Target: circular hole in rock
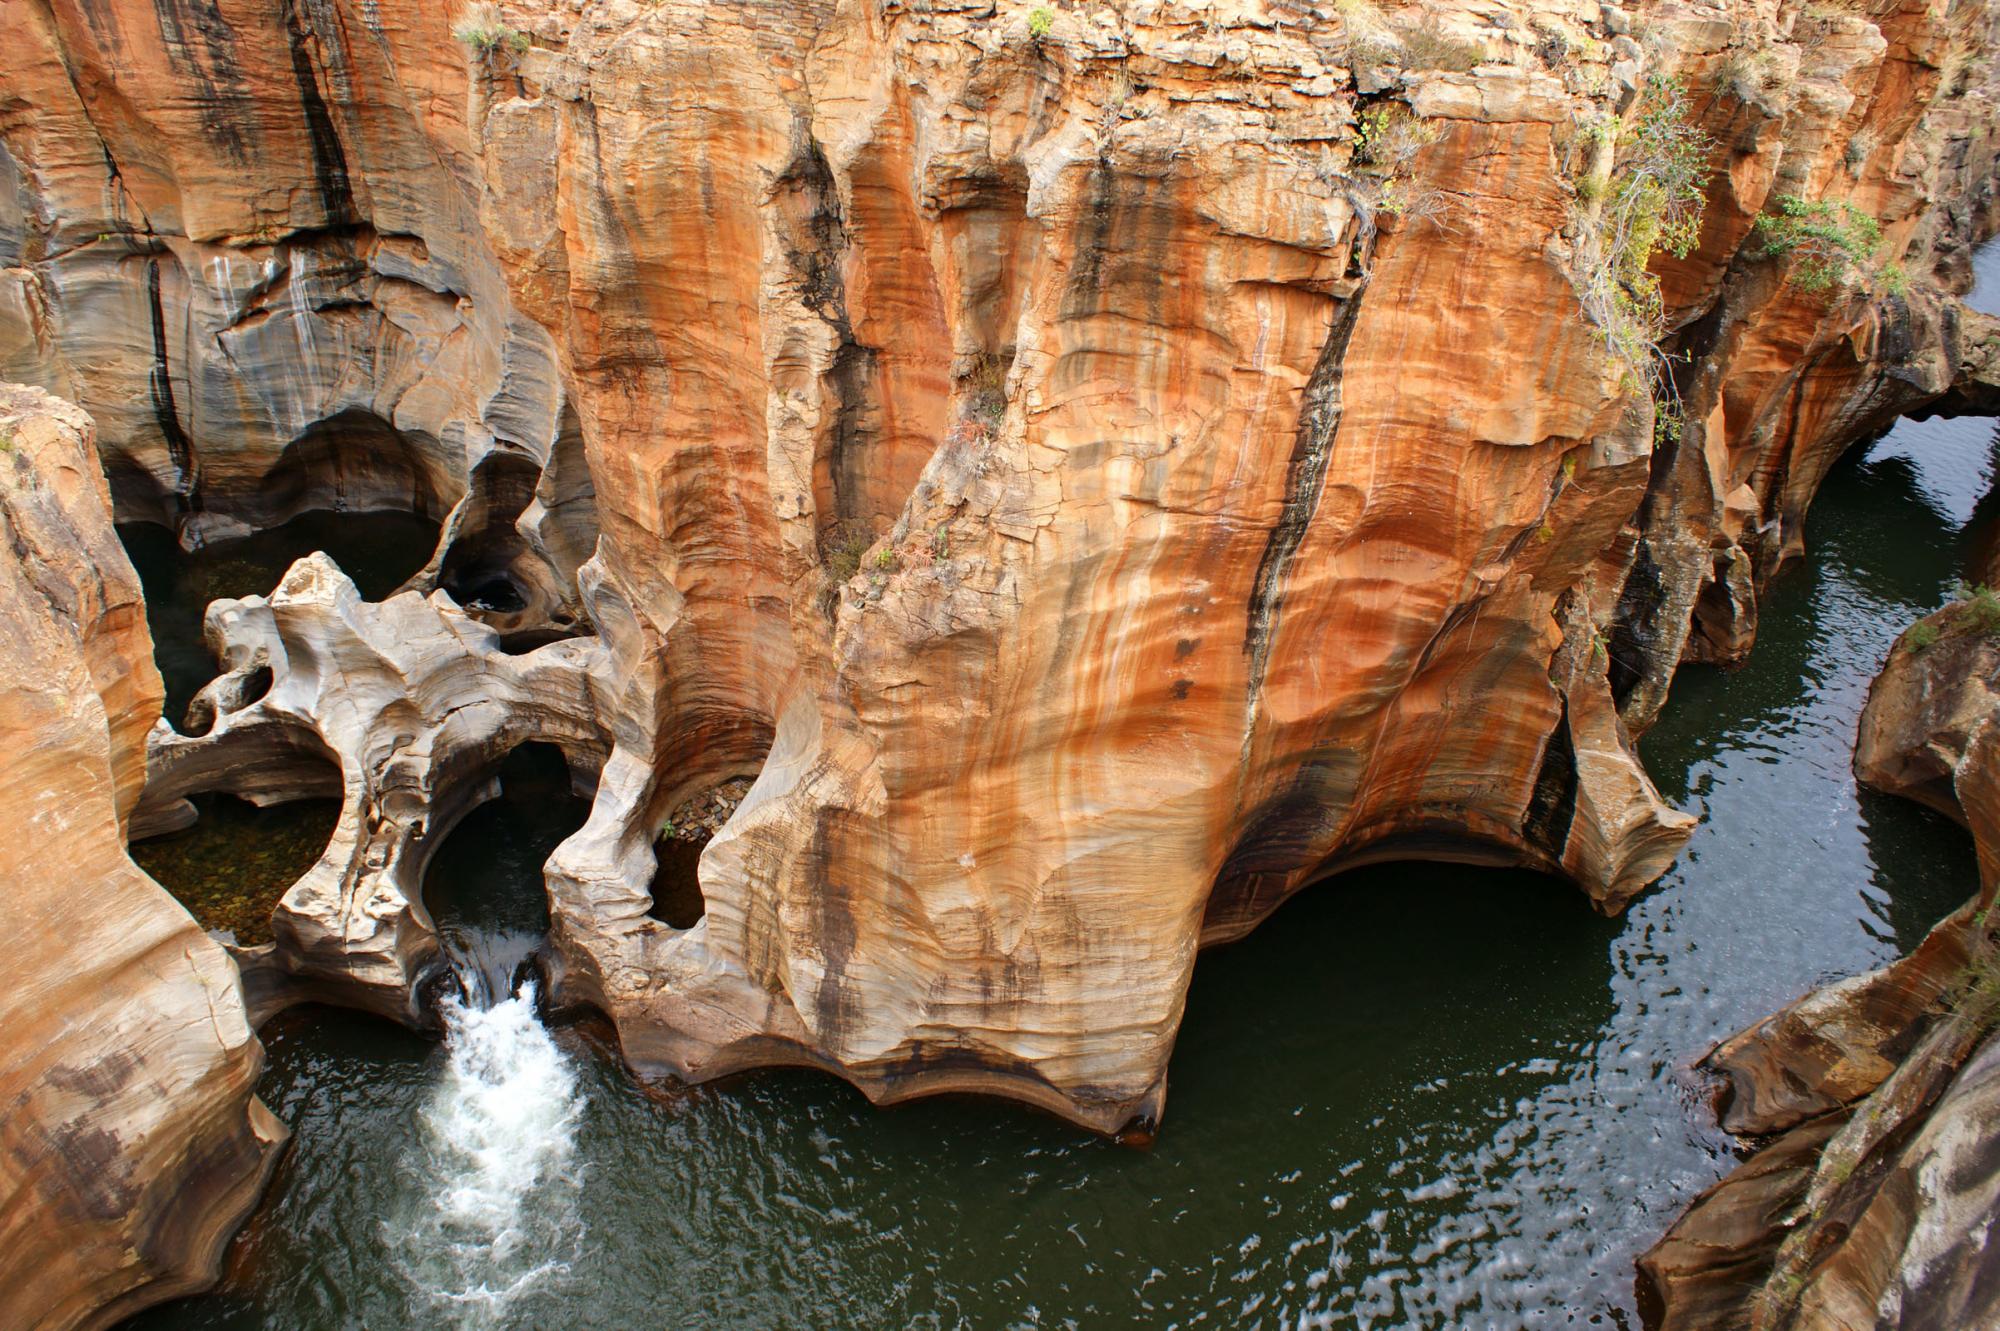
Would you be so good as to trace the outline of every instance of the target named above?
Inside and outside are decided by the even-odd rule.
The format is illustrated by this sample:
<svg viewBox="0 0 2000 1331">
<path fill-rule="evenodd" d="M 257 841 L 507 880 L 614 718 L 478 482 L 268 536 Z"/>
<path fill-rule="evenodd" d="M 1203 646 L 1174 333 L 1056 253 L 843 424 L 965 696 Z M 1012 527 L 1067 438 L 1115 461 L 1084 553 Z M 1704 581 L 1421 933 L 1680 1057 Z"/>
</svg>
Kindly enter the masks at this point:
<svg viewBox="0 0 2000 1331">
<path fill-rule="evenodd" d="M 488 999 L 499 999 L 512 992 L 526 960 L 546 937 L 550 920 L 544 865 L 557 846 L 583 825 L 591 802 L 574 793 L 567 763 L 558 746 L 530 741 L 518 746 L 499 767 L 500 795 L 466 814 L 438 846 L 424 874 L 423 900 L 462 984 L 483 987 Z"/>
<path fill-rule="evenodd" d="M 508 574 L 488 571 L 482 574 L 469 573 L 448 579 L 444 585 L 445 589 L 460 606 L 469 613 L 515 614 L 527 608 L 527 600 L 520 588 Z"/>
<path fill-rule="evenodd" d="M 238 707 L 246 707 L 259 701 L 268 695 L 274 683 L 274 675 L 270 666 L 264 664 L 245 677 L 238 699 Z"/>
<path fill-rule="evenodd" d="M 555 642 L 567 640 L 581 635 L 572 631 L 548 628 L 517 631 L 500 635 L 499 646 L 503 652 L 510 655 L 523 655 Z"/>
</svg>

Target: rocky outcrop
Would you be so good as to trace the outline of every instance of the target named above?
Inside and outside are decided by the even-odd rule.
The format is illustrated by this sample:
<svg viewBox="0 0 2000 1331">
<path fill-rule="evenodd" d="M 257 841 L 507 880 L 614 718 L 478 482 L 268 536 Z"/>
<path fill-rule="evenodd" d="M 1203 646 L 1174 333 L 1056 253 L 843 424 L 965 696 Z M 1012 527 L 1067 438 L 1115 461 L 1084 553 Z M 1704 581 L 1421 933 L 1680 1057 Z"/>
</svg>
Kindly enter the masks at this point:
<svg viewBox="0 0 2000 1331">
<path fill-rule="evenodd" d="M 0 1324 L 27 1329 L 106 1325 L 139 1307 L 202 1287 L 215 1277 L 224 1243 L 255 1201 L 284 1132 L 251 1094 L 263 1061 L 229 957 L 125 853 L 125 825 L 144 784 L 144 739 L 163 698 L 136 578 L 116 539 L 88 416 L 36 389 L 0 388 L 0 728 L 8 737 L 8 798 L 0 804 L 0 893 L 10 926 L 10 976 L 0 995 Z"/>
<path fill-rule="evenodd" d="M 1939 611 L 1905 633 L 1873 687 L 1861 724 L 1856 770 L 1868 785 L 1921 800 L 1969 825 L 1978 850 L 1983 885 L 1972 901 L 1937 926 L 1911 954 L 1883 969 L 1818 990 L 1711 1051 L 1700 1066 L 1721 1080 L 1722 1125 L 1735 1134 L 1770 1139 L 1747 1162 L 1704 1194 L 1639 1264 L 1665 1330 L 1740 1327 L 1769 1331 L 1831 1327 L 1959 1328 L 2000 1322 L 2000 1292 L 1987 1246 L 2000 1206 L 2000 923 L 1992 914 L 2000 871 L 2000 696 L 1992 689 L 2000 663 L 2000 605 L 1983 592 Z"/>
<path fill-rule="evenodd" d="M 1992 172 L 1987 34 L 1926 5 L 1875 16 L 1775 3 L 1322 8 L 1263 0 L 1059 7 L 848 0 L 499 5 L 486 43 L 454 41 L 447 11 L 408 0 L 217 0 L 210 20 L 139 4 L 41 0 L 0 11 L 0 191 L 1 361 L 103 408 L 107 459 L 123 506 L 202 540 L 321 500 L 441 514 L 440 553 L 416 582 L 505 632 L 594 629 L 590 706 L 606 752 L 590 822 L 550 862 L 558 989 L 611 1014 L 633 1064 L 699 1078 L 772 1061 L 827 1067 L 882 1100 L 960 1088 L 1015 1095 L 1104 1130 L 1158 1112 L 1195 951 L 1250 930 L 1295 890 L 1343 867 L 1400 856 L 1520 863 L 1565 875 L 1613 912 L 1665 868 L 1689 823 L 1657 796 L 1631 746 L 1680 659 L 1737 660 L 1754 630 L 1755 589 L 1797 546 L 1803 509 L 1838 450 L 1897 411 L 1970 404 L 1986 343 L 1952 302 Z M 1682 257 L 1656 261 L 1677 416 L 1581 304 L 1624 137 L 1670 85 L 1709 152 L 1705 220 Z M 1805 291 L 1752 227 L 1776 197 L 1851 202 L 1877 220 L 1906 284 L 1861 272 L 1829 291 Z M 657 828 L 692 797 L 743 777 L 755 783 L 701 858 L 702 918 L 681 929 L 649 912 Z M 422 939 L 385 923 L 350 936 L 387 983 L 409 984 Z M 381 920 L 417 919 L 400 887 Z M 409 803 L 404 825 L 449 823 Z"/>
<path fill-rule="evenodd" d="M 163 829 L 194 815 L 185 794 L 222 789 L 261 804 L 336 794 L 343 805 L 325 854 L 285 894 L 273 913 L 274 942 L 236 952 L 258 1021 L 291 1002 L 323 997 L 414 1023 L 426 1020 L 419 987 L 439 958 L 437 937 L 420 899 L 423 865 L 462 815 L 496 793 L 495 773 L 510 750 L 529 739 L 557 744 L 586 791 L 605 758 L 602 646 L 594 639 L 562 640 L 513 654 L 497 631 L 465 615 L 446 593 L 402 593 L 378 604 L 366 602 L 326 556 L 317 554 L 294 565 L 271 596 L 213 602 L 205 628 L 225 671 L 197 696 L 188 714 L 204 733 L 186 737 L 161 722 L 152 731 L 145 799 L 138 816 Z"/>
</svg>

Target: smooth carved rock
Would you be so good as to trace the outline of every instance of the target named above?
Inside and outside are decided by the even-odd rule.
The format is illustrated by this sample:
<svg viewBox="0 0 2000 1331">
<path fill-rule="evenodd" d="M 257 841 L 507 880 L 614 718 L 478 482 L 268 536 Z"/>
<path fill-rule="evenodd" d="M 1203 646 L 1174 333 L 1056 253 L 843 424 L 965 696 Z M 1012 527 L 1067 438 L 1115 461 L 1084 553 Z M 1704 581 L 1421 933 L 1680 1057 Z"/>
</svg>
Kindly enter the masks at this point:
<svg viewBox="0 0 2000 1331">
<path fill-rule="evenodd" d="M 496 630 L 467 616 L 443 593 L 404 593 L 370 604 L 323 554 L 296 562 L 271 596 L 213 602 L 204 628 L 225 672 L 196 696 L 189 717 L 209 723 L 204 734 L 186 737 L 162 723 L 152 730 L 143 814 L 166 826 L 184 795 L 222 789 L 262 804 L 336 793 L 343 805 L 325 854 L 282 898 L 273 916 L 274 943 L 236 952 L 259 1020 L 290 1002 L 318 996 L 411 1022 L 424 1020 L 417 985 L 438 958 L 437 938 L 421 903 L 422 868 L 459 818 L 495 793 L 494 773 L 508 752 L 529 739 L 560 745 L 577 780 L 586 786 L 606 755 L 603 647 L 594 639 L 562 640 L 510 655 Z"/>
<path fill-rule="evenodd" d="M 198 1289 L 215 1279 L 224 1244 L 256 1199 L 285 1133 L 252 1095 L 262 1062 L 230 959 L 125 852 L 125 824 L 144 779 L 144 739 L 163 698 L 136 578 L 112 530 L 110 502 L 85 413 L 37 390 L 0 384 L 0 734 L 7 735 L 7 798 L 0 802 L 0 890 L 12 941 L 8 978 L 0 997 L 0 1324 L 25 1330 L 107 1325 L 143 1306 Z"/>
<path fill-rule="evenodd" d="M 1700 1065 L 1723 1080 L 1723 1127 L 1747 1135 L 1783 1134 L 1703 1195 L 1639 1264 L 1661 1310 L 1661 1331 L 1738 1326 L 1770 1331 L 1833 1327 L 1951 1328 L 1994 1325 L 2000 1313 L 1987 1237 L 2000 1217 L 2000 947 L 1993 910 L 2000 870 L 2000 652 L 1977 603 L 1958 603 L 1932 615 L 1901 638 L 1874 684 L 1860 726 L 1855 769 L 1864 783 L 1921 801 L 1969 826 L 1978 851 L 1983 885 L 1973 899 L 1934 928 L 1913 952 L 1888 967 L 1823 988 L 1717 1046 Z"/>
<path fill-rule="evenodd" d="M 610 745 L 590 820 L 549 865 L 559 989 L 610 1013 L 633 1063 L 699 1078 L 766 1061 L 828 1067 L 883 1100 L 967 1086 L 1026 1098 L 1103 1130 L 1157 1112 L 1197 949 L 1251 930 L 1296 889 L 1347 866 L 1402 856 L 1518 863 L 1568 875 L 1600 910 L 1617 910 L 1667 865 L 1690 824 L 1655 792 L 1631 746 L 1682 659 L 1737 660 L 1752 638 L 1756 590 L 1793 551 L 1813 492 L 1838 451 L 1900 410 L 1954 407 L 1975 356 L 1950 340 L 1992 169 L 1990 69 L 1945 88 L 1946 17 L 1913 5 L 1805 42 L 1762 6 L 1653 6 L 1645 43 L 1621 45 L 1598 4 L 1445 6 L 1439 16 L 1480 58 L 1453 72 L 1357 62 L 1344 19 L 1236 0 L 1063 12 L 1037 41 L 1024 3 L 962 9 L 894 3 L 503 5 L 531 49 L 488 59 L 451 41 L 446 10 L 410 0 L 225 1 L 199 26 L 139 4 L 0 7 L 0 189 L 22 220 L 0 228 L 0 357 L 105 408 L 107 459 L 127 504 L 194 534 L 266 522 L 326 491 L 443 515 L 440 550 L 420 589 L 504 568 L 530 605 L 504 628 L 591 623 L 593 724 Z M 1590 122 L 1630 112 L 1650 73 L 1681 75 L 1716 149 L 1708 220 L 1692 254 L 1660 265 L 1688 420 L 1675 435 L 1581 311 L 1574 282 Z M 323 882 L 295 941 L 324 980 L 365 973 L 373 1005 L 403 1004 L 425 941 L 406 902 L 415 826 L 449 822 L 451 780 L 390 805 L 377 916 Z M 1856 199 L 1913 267 L 1908 299 L 1800 293 L 1751 233 L 1777 190 Z M 655 829 L 691 796 L 746 776 L 755 784 L 702 859 L 703 920 L 680 931 L 647 916 Z M 1408 183 L 1444 215 L 1398 219 L 1371 206 L 1355 131 L 1363 91 L 1431 118 Z M 1712 91 L 1738 27 L 1773 45 L 1799 94 L 1747 103 Z M 218 721 L 211 770 L 290 781 L 257 732 Z M 1531 17 L 1599 35 L 1560 70 L 1536 57 Z M 1864 128 L 1900 147 L 1845 160 Z"/>
</svg>

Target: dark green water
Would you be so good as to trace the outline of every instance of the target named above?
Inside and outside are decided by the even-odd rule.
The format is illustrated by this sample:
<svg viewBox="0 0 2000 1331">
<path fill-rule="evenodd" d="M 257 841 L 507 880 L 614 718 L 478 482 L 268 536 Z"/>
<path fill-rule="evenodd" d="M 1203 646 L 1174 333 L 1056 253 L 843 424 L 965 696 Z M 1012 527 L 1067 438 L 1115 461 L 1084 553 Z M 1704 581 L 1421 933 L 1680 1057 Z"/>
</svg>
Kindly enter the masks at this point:
<svg viewBox="0 0 2000 1331">
<path fill-rule="evenodd" d="M 1872 677 L 1900 628 L 1939 602 L 1961 569 L 1995 465 L 1990 422 L 1910 424 L 1839 466 L 1812 512 L 1810 557 L 1771 590 L 1753 663 L 1737 674 L 1687 670 L 1643 752 L 1666 794 L 1703 820 L 1681 861 L 1620 920 L 1596 919 L 1572 889 L 1525 874 L 1415 864 L 1378 867 L 1311 888 L 1250 939 L 1201 959 L 1174 1061 L 1169 1115 L 1151 1151 L 1115 1147 L 1005 1105 L 946 1100 L 881 1111 L 830 1078 L 787 1071 L 659 1096 L 631 1084 L 587 1027 L 557 1030 L 567 1138 L 532 1187 L 534 1225 L 495 1270 L 539 1270 L 507 1299 L 439 1303 L 410 1221 L 438 1193 L 437 1150 L 420 1127 L 462 1096 L 448 1051 L 386 1024 L 328 1011 L 292 1014 L 268 1031 L 267 1102 L 298 1134 L 267 1203 L 237 1247 L 224 1291 L 142 1315 L 132 1328 L 658 1327 L 1454 1327 L 1634 1326 L 1632 1257 L 1734 1159 L 1682 1070 L 1713 1041 L 1820 982 L 1888 961 L 1970 892 L 1976 871 L 1965 834 L 1913 805 L 1858 794 L 1849 767 L 1853 729 Z M 539 859 L 580 813 L 554 799 L 512 800 L 467 818 L 440 854 L 430 891 L 439 917 L 536 909 Z"/>
<path fill-rule="evenodd" d="M 366 599 L 381 599 L 425 565 L 437 540 L 438 523 L 402 513 L 343 513 L 313 512 L 257 535 L 212 543 L 194 552 L 183 552 L 171 530 L 151 523 L 122 523 L 117 531 L 140 577 L 148 608 L 148 621 L 166 688 L 165 716 L 178 727 L 193 696 L 216 675 L 216 666 L 203 640 L 202 616 L 212 599 L 269 594 L 293 562 L 315 551 L 328 551 Z"/>
<path fill-rule="evenodd" d="M 174 895 L 206 929 L 228 932 L 239 943 L 251 947 L 272 940 L 271 915 L 281 897 L 321 857 L 338 820 L 339 800 L 310 799 L 263 809 L 227 794 L 209 793 L 192 797 L 200 816 L 194 825 L 175 833 L 133 844 L 130 849 L 133 860 Z"/>
</svg>

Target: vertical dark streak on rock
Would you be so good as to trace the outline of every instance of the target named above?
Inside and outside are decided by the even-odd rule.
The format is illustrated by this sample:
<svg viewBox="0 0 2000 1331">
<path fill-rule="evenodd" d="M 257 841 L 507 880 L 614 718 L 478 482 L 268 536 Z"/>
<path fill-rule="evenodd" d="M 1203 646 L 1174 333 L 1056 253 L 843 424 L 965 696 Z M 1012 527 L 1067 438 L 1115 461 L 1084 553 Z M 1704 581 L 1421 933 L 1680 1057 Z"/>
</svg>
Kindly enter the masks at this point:
<svg viewBox="0 0 2000 1331">
<path fill-rule="evenodd" d="M 1342 379 L 1344 358 L 1358 318 L 1365 283 L 1336 307 L 1322 351 L 1304 390 L 1287 475 L 1284 505 L 1260 558 L 1249 606 L 1244 649 L 1249 658 L 1248 691 L 1253 702 L 1260 692 L 1281 609 L 1285 576 L 1317 509 L 1342 411 Z"/>
<path fill-rule="evenodd" d="M 199 464 L 191 441 L 181 424 L 169 366 L 166 329 L 161 293 L 160 260 L 154 257 L 147 259 L 147 288 L 150 310 L 153 347 L 153 364 L 149 374 L 149 386 L 154 414 L 170 457 L 176 469 L 175 495 L 180 515 L 200 511 Z"/>
<path fill-rule="evenodd" d="M 1609 657 L 1608 684 L 1614 702 L 1620 707 L 1644 678 L 1662 641 L 1660 619 L 1665 606 L 1666 588 L 1662 572 L 1648 542 L 1643 536 L 1636 545 L 1632 562 L 1615 609 L 1607 647 Z"/>
<path fill-rule="evenodd" d="M 778 185 L 797 190 L 809 206 L 800 247 L 789 256 L 801 280 L 804 303 L 835 332 L 838 341 L 828 375 L 835 395 L 835 422 L 829 464 L 835 520 L 844 521 L 873 516 L 865 511 L 866 483 L 863 418 L 868 404 L 868 385 L 874 374 L 876 352 L 856 339 L 845 304 L 845 290 L 839 262 L 850 242 L 833 174 L 820 144 L 808 133 Z"/>
<path fill-rule="evenodd" d="M 1522 824 L 1523 837 L 1530 845 L 1543 849 L 1555 860 L 1561 860 L 1575 812 L 1578 776 L 1566 697 L 1562 699 L 1561 713 L 1548 741 Z"/>
<path fill-rule="evenodd" d="M 319 86 L 313 52 L 318 40 L 300 7 L 306 0 L 284 0 L 283 10 L 294 77 L 298 87 L 312 154 L 314 172 L 328 226 L 350 225 L 359 220 L 354 205 L 345 152 Z"/>
</svg>

